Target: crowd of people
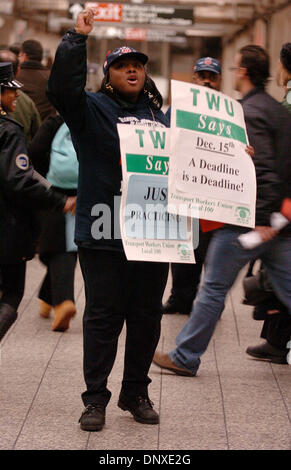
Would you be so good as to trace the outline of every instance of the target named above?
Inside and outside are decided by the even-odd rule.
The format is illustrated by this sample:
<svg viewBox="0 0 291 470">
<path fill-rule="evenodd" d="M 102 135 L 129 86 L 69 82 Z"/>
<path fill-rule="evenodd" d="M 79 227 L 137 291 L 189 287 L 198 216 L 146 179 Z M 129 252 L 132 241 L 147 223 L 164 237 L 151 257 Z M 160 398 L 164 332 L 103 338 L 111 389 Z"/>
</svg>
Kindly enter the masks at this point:
<svg viewBox="0 0 291 470">
<path fill-rule="evenodd" d="M 265 343 L 247 348 L 247 353 L 256 358 L 287 364 L 287 345 L 291 332 L 291 223 L 280 231 L 270 226 L 270 215 L 277 211 L 291 221 L 291 42 L 282 46 L 278 67 L 277 82 L 284 90 L 284 103 L 279 103 L 265 91 L 269 75 L 269 57 L 264 48 L 249 44 L 238 51 L 232 65 L 236 89 L 242 94 L 241 100 L 250 144 L 246 149 L 253 159 L 257 178 L 256 229 L 263 242 L 254 249 L 246 250 L 237 241 L 239 236 L 250 229 L 203 220 L 199 221 L 199 244 L 195 249 L 196 264 L 171 264 L 172 286 L 170 299 L 161 305 L 169 269 L 168 263 L 127 261 L 121 240 L 114 238 L 116 221 L 114 198 L 121 194 L 122 173 L 117 123 L 146 123 L 149 128 L 170 127 L 170 109 L 164 115 L 162 96 L 146 71 L 147 55 L 124 45 L 108 53 L 103 64 L 104 77 L 99 92 L 86 92 L 87 63 L 86 40 L 93 27 L 93 10 L 87 9 L 78 15 L 75 27 L 67 32 L 58 47 L 51 71 L 42 65 L 43 46 L 36 40 L 25 40 L 22 45 L 0 50 L 0 292 L 0 341 L 17 318 L 17 310 L 24 293 L 26 262 L 38 254 L 40 260 L 47 268 L 39 293 L 39 314 L 47 319 L 53 309 L 54 317 L 51 327 L 52 331 L 66 331 L 76 312 L 74 297 L 74 275 L 78 255 L 85 287 L 85 309 L 83 318 L 84 374 L 86 389 L 81 395 L 85 408 L 79 420 L 83 431 L 100 431 L 105 423 L 107 406 L 111 396 L 107 383 L 117 352 L 118 338 L 125 322 L 126 332 L 124 367 L 118 406 L 130 412 L 136 421 L 153 425 L 160 422 L 148 393 L 151 362 L 178 375 L 194 377 L 224 308 L 225 297 L 241 269 L 250 262 L 260 260 L 272 286 L 272 298 L 255 307 L 254 318 L 265 321 L 261 336 Z M 167 354 L 156 351 L 159 340 L 162 314 L 177 313 L 190 315 L 176 339 L 177 347 Z M 206 57 L 198 60 L 193 67 L 193 83 L 220 91 L 222 72 L 218 59 Z M 111 212 L 111 237 L 94 237 L 91 229 L 96 217 L 91 209 L 97 204 L 105 204 Z"/>
</svg>

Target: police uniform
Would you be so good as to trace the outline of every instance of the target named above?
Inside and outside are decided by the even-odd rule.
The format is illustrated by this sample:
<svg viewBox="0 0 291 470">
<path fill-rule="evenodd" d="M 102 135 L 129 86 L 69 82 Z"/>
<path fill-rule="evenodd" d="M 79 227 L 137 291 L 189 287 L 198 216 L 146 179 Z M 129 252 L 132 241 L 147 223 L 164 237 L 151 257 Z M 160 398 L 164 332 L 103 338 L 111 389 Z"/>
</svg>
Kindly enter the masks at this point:
<svg viewBox="0 0 291 470">
<path fill-rule="evenodd" d="M 0 283 L 2 294 L 0 305 L 0 341 L 17 317 L 17 309 L 22 298 L 24 290 L 25 272 L 25 262 L 34 256 L 37 231 L 36 219 L 34 212 L 39 209 L 63 210 L 67 198 L 50 189 L 43 181 L 35 171 L 28 158 L 22 126 L 12 119 L 2 107 L 0 113 Z M 0 63 L 0 81 L 1 91 L 6 88 L 20 88 L 21 84 L 13 78 L 12 63 Z"/>
</svg>

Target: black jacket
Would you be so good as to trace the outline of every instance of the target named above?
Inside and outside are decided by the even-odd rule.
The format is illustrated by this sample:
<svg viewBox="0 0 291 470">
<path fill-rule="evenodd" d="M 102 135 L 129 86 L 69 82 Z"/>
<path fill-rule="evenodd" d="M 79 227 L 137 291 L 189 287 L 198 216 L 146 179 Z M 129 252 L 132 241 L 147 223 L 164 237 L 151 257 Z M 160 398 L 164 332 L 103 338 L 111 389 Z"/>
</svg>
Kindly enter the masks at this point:
<svg viewBox="0 0 291 470">
<path fill-rule="evenodd" d="M 38 61 L 34 60 L 29 60 L 31 61 L 24 62 L 20 65 L 20 69 L 17 76 L 17 80 L 23 84 L 22 91 L 26 93 L 34 102 L 39 112 L 42 121 L 46 119 L 49 115 L 55 112 L 54 108 L 49 101 L 46 95 L 46 90 L 47 82 L 49 77 L 50 71 L 46 68 Z"/>
<path fill-rule="evenodd" d="M 241 102 L 243 107 L 247 131 L 250 144 L 254 147 L 255 153 L 253 160 L 256 168 L 257 188 L 256 217 L 256 225 L 270 225 L 270 216 L 272 212 L 279 212 L 281 207 L 282 202 L 285 197 L 291 198 L 291 115 L 285 110 L 283 106 L 263 90 L 258 88 L 254 88 L 248 94 L 244 96 Z M 288 230 L 291 228 L 289 223 Z"/>
<path fill-rule="evenodd" d="M 26 144 L 22 126 L 12 119 L 2 111 L 0 117 L 0 264 L 7 264 L 17 263 L 32 258 L 35 251 L 37 229 L 34 211 L 40 209 L 62 210 L 65 205 L 66 197 L 55 192 L 40 181 L 27 156 Z"/>
<path fill-rule="evenodd" d="M 39 219 L 41 231 L 37 250 L 40 256 L 50 253 L 62 253 L 66 252 L 66 219 L 65 214 L 61 212 L 42 211 L 39 215 Z M 59 128 L 64 122 L 60 115 L 54 115 L 50 116 L 43 122 L 31 143 L 28 150 L 29 157 L 35 169 L 44 177 L 46 177 L 50 166 L 50 158 L 52 142 Z M 57 191 L 68 196 L 76 196 L 76 189 L 67 189 L 52 187 Z"/>
<path fill-rule="evenodd" d="M 79 161 L 79 178 L 77 204 L 75 240 L 78 245 L 87 246 L 94 248 L 108 248 L 122 250 L 122 241 L 114 236 L 114 227 L 119 226 L 119 213 L 116 202 L 115 196 L 120 196 L 122 174 L 120 162 L 120 150 L 117 123 L 131 123 L 152 125 L 154 120 L 165 126 L 169 124 L 162 111 L 153 108 L 145 96 L 141 96 L 136 104 L 131 104 L 119 102 L 101 92 L 95 93 L 85 92 L 86 78 L 86 36 L 70 31 L 64 37 L 57 50 L 48 85 L 48 97 L 64 119 L 69 128 Z M 91 235 L 94 230 L 94 223 L 98 217 L 102 217 L 101 206 L 102 205 L 105 217 L 108 213 L 111 217 L 111 236 L 98 238 Z M 93 209 L 98 204 L 97 208 Z"/>
<path fill-rule="evenodd" d="M 45 178 L 49 169 L 50 159 L 51 145 L 54 138 L 59 128 L 63 123 L 64 121 L 61 116 L 56 114 L 52 114 L 43 122 L 38 131 L 34 137 L 28 148 L 29 157 L 35 170 L 39 173 Z"/>
</svg>

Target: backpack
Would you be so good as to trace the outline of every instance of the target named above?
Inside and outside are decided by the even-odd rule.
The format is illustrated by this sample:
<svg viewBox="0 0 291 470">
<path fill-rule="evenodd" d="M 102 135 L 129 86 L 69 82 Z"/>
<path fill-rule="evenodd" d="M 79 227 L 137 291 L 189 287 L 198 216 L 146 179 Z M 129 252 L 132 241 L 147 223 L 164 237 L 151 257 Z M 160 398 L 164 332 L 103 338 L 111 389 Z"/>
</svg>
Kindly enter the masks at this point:
<svg viewBox="0 0 291 470">
<path fill-rule="evenodd" d="M 51 145 L 49 170 L 46 176 L 47 180 L 54 186 L 64 189 L 76 189 L 78 184 L 78 170 L 79 166 L 76 153 L 72 141 L 69 129 L 64 122 L 59 128 L 55 135 Z"/>
</svg>

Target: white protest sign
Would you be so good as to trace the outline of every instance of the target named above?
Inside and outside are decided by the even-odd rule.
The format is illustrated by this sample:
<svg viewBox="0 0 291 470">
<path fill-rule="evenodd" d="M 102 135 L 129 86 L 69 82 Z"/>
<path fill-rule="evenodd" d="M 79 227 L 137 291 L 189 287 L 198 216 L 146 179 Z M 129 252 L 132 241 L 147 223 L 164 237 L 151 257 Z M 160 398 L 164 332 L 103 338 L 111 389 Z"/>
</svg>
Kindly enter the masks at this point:
<svg viewBox="0 0 291 470">
<path fill-rule="evenodd" d="M 172 88 L 171 125 L 171 160 L 169 174 L 169 203 L 188 203 L 189 209 L 197 211 L 200 218 L 213 221 L 222 222 L 249 227 L 255 227 L 256 179 L 255 168 L 251 158 L 245 151 L 248 141 L 245 125 L 242 106 L 235 100 L 221 93 L 205 87 L 173 80 L 171 84 Z"/>
<path fill-rule="evenodd" d="M 119 134 L 122 163 L 122 194 L 120 210 L 120 217 L 121 235 L 126 256 L 128 260 L 189 263 L 195 263 L 192 240 L 192 220 L 186 217 L 181 213 L 168 213 L 168 181 L 169 159 L 170 129 L 156 126 L 152 128 L 138 125 L 117 124 Z"/>
</svg>

